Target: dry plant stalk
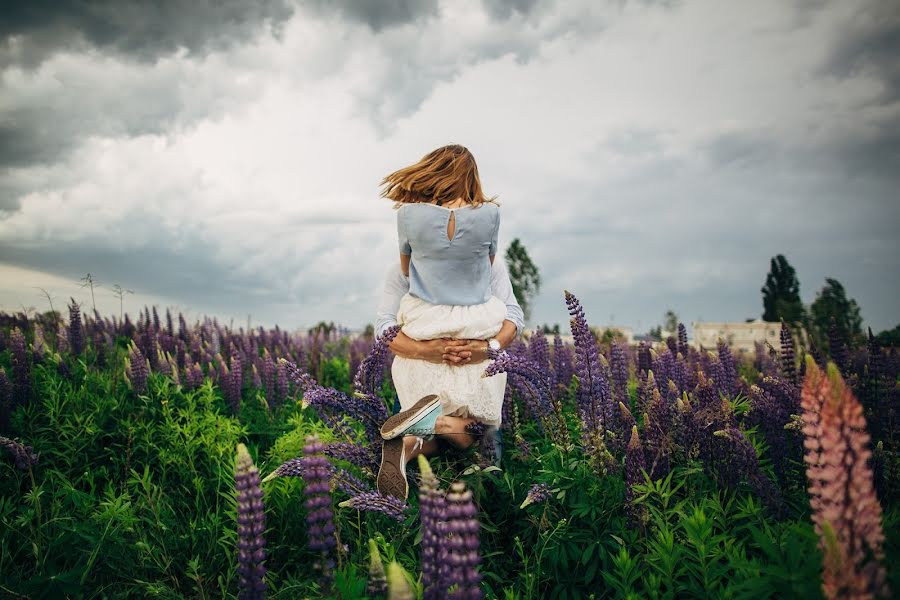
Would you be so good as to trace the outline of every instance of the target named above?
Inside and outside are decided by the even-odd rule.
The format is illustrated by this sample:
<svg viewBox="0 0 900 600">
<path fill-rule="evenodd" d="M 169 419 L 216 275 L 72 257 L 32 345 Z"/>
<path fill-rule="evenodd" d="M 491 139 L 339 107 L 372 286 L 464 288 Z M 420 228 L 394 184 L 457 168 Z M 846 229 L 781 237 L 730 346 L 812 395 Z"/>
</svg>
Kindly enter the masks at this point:
<svg viewBox="0 0 900 600">
<path fill-rule="evenodd" d="M 806 357 L 806 374 L 801 395 L 804 441 L 812 516 L 823 554 L 823 592 L 827 599 L 867 599 L 889 596 L 884 566 L 882 510 L 874 491 L 872 471 L 868 463 L 872 453 L 869 449 L 870 437 L 866 430 L 862 406 L 844 382 L 836 366 L 829 363 L 826 376 L 811 357 Z"/>
</svg>

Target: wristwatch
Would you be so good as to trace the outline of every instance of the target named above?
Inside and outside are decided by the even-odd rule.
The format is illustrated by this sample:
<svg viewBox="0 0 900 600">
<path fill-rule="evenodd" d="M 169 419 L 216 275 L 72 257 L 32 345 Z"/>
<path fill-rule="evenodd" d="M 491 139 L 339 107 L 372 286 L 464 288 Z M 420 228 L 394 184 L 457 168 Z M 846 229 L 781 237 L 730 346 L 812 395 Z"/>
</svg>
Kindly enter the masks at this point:
<svg viewBox="0 0 900 600">
<path fill-rule="evenodd" d="M 492 338 L 488 340 L 488 347 L 490 350 L 497 351 L 501 350 L 501 345 L 499 341 L 495 338 Z"/>
</svg>

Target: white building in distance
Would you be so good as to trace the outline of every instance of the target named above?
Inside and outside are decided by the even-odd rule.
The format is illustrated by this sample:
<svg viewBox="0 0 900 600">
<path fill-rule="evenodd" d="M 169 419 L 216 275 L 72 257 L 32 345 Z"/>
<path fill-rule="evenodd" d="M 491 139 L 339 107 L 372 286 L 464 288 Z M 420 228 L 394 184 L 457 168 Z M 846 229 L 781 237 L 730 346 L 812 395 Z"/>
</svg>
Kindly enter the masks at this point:
<svg viewBox="0 0 900 600">
<path fill-rule="evenodd" d="M 750 354 L 755 354 L 755 342 L 767 343 L 776 349 L 780 349 L 780 324 L 758 320 L 750 322 L 692 322 L 693 334 L 692 345 L 699 348 L 714 349 L 720 339 L 724 340 L 733 351 Z"/>
</svg>

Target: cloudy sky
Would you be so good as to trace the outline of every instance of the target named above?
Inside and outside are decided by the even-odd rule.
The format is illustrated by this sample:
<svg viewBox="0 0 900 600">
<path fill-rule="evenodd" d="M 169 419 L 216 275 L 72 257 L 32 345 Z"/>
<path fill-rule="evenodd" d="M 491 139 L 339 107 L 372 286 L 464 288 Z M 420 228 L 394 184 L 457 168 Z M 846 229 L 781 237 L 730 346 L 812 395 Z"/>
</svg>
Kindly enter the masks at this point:
<svg viewBox="0 0 900 600">
<path fill-rule="evenodd" d="M 41 287 L 61 306 L 69 296 L 91 304 L 77 280 L 89 272 L 101 283 L 95 297 L 102 313 L 119 312 L 113 284 L 135 290 L 125 301 L 133 314 L 145 303 L 245 322 L 292 328 L 331 319 L 354 328 L 372 322 L 383 275 L 397 255 L 394 211 L 378 195 L 381 177 L 447 142 L 465 144 L 476 156 L 485 190 L 502 201 L 501 247 L 520 237 L 544 277 L 532 322 L 567 322 L 562 290 L 569 289 L 581 299 L 590 320 L 648 330 L 670 307 L 684 320 L 741 320 L 762 315 L 761 288 L 772 256 L 782 252 L 797 269 L 804 301 L 811 302 L 827 277 L 837 278 L 860 304 L 865 323 L 878 331 L 900 323 L 900 11 L 895 1 L 762 0 L 758 2 L 541 0 L 369 0 L 163 1 L 158 8 L 133 0 L 89 6 L 73 0 L 21 2 L 0 20 L 0 309 L 48 308 Z"/>
</svg>

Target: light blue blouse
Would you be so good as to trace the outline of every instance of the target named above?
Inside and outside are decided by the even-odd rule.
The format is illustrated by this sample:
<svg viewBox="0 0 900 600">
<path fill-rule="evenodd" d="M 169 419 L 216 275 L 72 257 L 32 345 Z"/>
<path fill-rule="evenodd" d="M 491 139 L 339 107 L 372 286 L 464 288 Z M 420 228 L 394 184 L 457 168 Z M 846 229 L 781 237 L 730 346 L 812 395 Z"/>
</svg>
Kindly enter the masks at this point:
<svg viewBox="0 0 900 600">
<path fill-rule="evenodd" d="M 433 304 L 462 305 L 482 304 L 491 298 L 490 282 L 491 268 L 489 257 L 496 255 L 499 229 L 499 207 L 493 203 L 485 203 L 478 207 L 447 208 L 425 203 L 408 203 L 397 209 L 397 222 L 400 253 L 411 256 L 409 274 L 410 294 Z M 455 227 L 453 239 L 448 239 L 447 230 L 451 212 L 455 214 Z"/>
</svg>

